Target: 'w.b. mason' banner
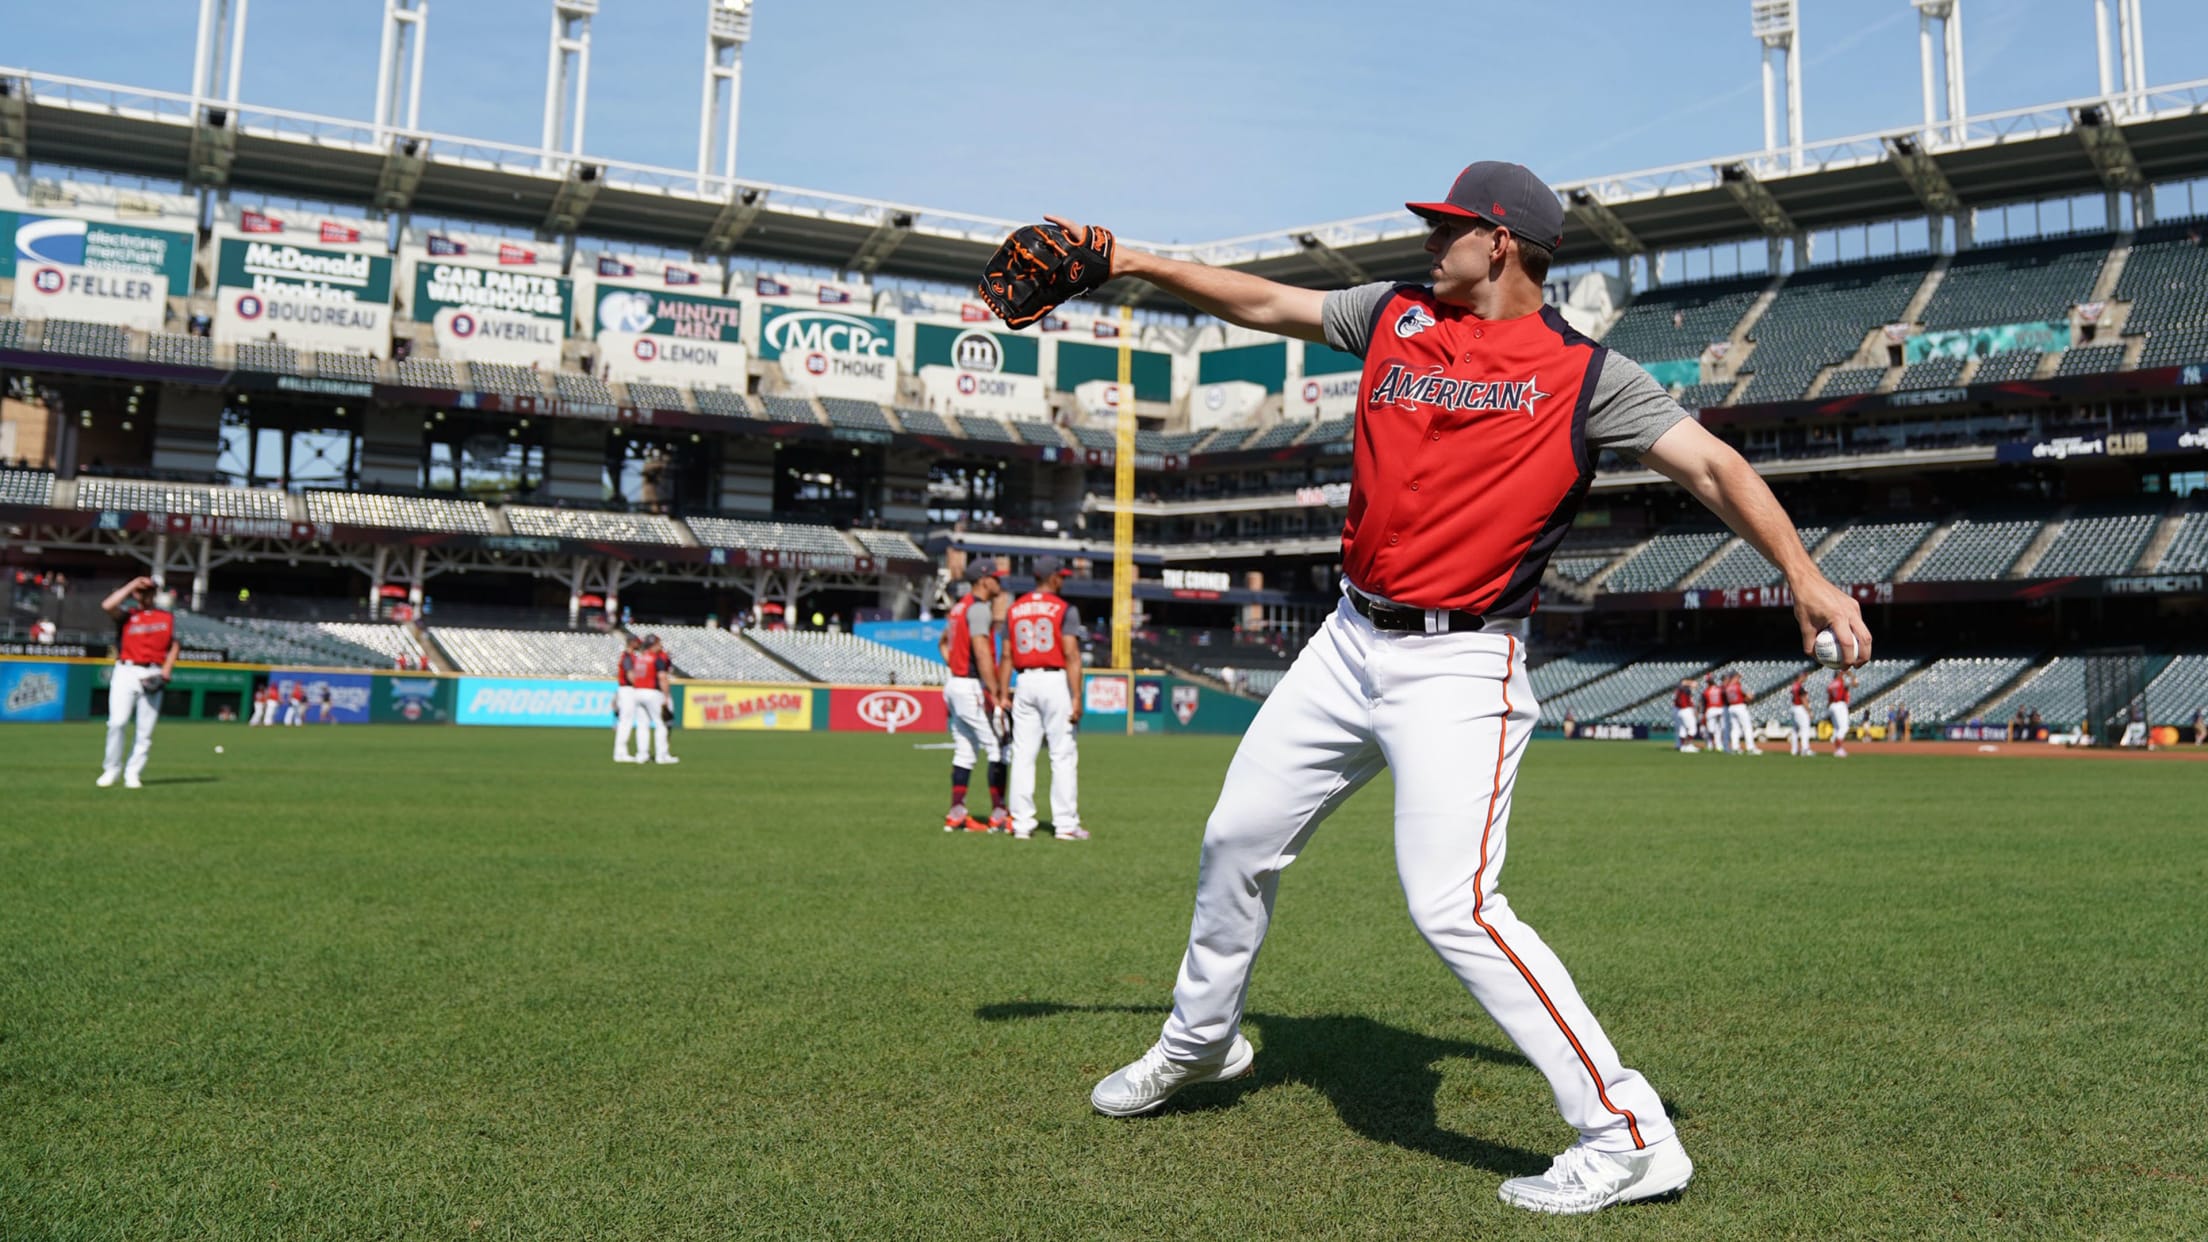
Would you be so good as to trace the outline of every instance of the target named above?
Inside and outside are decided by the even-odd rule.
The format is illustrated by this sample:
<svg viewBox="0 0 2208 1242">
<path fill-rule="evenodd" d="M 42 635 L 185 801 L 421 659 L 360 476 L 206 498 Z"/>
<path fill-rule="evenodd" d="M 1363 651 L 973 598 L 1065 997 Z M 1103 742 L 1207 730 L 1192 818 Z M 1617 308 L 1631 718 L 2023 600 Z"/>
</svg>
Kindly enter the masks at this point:
<svg viewBox="0 0 2208 1242">
<path fill-rule="evenodd" d="M 612 380 L 620 382 L 652 382 L 675 385 L 698 383 L 743 389 L 746 379 L 746 351 L 741 341 L 742 304 L 736 300 L 601 284 L 596 290 L 594 324 L 601 362 Z"/>
<path fill-rule="evenodd" d="M 557 368 L 572 303 L 572 282 L 566 278 L 421 260 L 416 266 L 411 316 L 417 321 L 431 323 L 440 353 L 447 359 Z"/>
<path fill-rule="evenodd" d="M 797 389 L 820 395 L 886 402 L 894 401 L 896 388 L 895 325 L 891 320 L 835 310 L 769 305 L 761 308 L 761 358 L 779 362 L 786 379 Z"/>
<path fill-rule="evenodd" d="M 926 388 L 929 407 L 940 413 L 1035 419 L 1048 417 L 1048 399 L 1039 376 L 1039 344 L 1034 337 L 940 324 L 918 323 L 914 324 L 914 357 L 916 369 Z"/>
<path fill-rule="evenodd" d="M 218 302 L 213 331 L 215 340 L 232 344 L 275 339 L 296 349 L 388 356 L 391 336 L 391 260 L 383 255 L 300 246 L 257 238 L 224 238 L 220 243 L 217 265 Z"/>
</svg>

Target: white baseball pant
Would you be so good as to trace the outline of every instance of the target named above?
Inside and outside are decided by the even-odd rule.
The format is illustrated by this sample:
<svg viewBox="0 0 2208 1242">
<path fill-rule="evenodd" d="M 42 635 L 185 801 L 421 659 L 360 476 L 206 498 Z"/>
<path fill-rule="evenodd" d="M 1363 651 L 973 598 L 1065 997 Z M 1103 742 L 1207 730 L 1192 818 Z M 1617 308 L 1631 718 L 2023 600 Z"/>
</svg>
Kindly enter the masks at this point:
<svg viewBox="0 0 2208 1242">
<path fill-rule="evenodd" d="M 1849 704 L 1845 701 L 1829 703 L 1828 710 L 1834 728 L 1836 745 L 1844 746 L 1849 728 Z"/>
<path fill-rule="evenodd" d="M 1793 726 L 1793 733 L 1791 739 L 1791 751 L 1795 754 L 1812 754 L 1811 743 L 1814 737 L 1809 711 L 1806 706 L 1797 704 L 1791 707 Z"/>
<path fill-rule="evenodd" d="M 1729 740 L 1726 736 L 1726 715 L 1724 707 L 1707 707 L 1704 712 L 1704 733 L 1706 745 L 1711 749 L 1722 750 L 1727 749 Z"/>
<path fill-rule="evenodd" d="M 616 721 L 615 728 L 614 759 L 618 762 L 626 762 L 632 758 L 631 738 L 636 725 L 636 691 L 632 686 L 617 685 L 615 693 Z"/>
<path fill-rule="evenodd" d="M 640 730 L 636 743 L 636 758 L 643 762 L 648 748 L 657 761 L 665 761 L 671 758 L 669 733 L 662 715 L 667 703 L 666 691 L 660 688 L 632 688 L 633 712 Z"/>
<path fill-rule="evenodd" d="M 1736 751 L 1746 751 L 1756 747 L 1754 736 L 1754 721 L 1746 704 L 1732 704 L 1727 706 L 1727 716 L 1730 747 Z"/>
<path fill-rule="evenodd" d="M 284 722 L 285 726 L 302 726 L 304 717 L 305 703 L 294 700 L 286 700 Z"/>
<path fill-rule="evenodd" d="M 1683 747 L 1691 742 L 1696 733 L 1696 722 L 1694 709 L 1690 707 L 1675 708 L 1676 722 L 1676 734 L 1679 745 Z"/>
<path fill-rule="evenodd" d="M 1012 747 L 1006 799 L 1015 836 L 1030 835 L 1038 825 L 1035 797 L 1035 760 L 1047 740 L 1051 771 L 1051 799 L 1054 831 L 1061 833 L 1080 826 L 1077 803 L 1078 753 L 1066 672 L 1061 669 L 1028 669 L 1017 672 L 1013 684 Z"/>
<path fill-rule="evenodd" d="M 1280 872 L 1293 862 L 1324 818 L 1386 766 L 1394 772 L 1396 861 L 1412 920 L 1434 951 L 1550 1083 L 1562 1116 L 1600 1151 L 1628 1151 L 1662 1142 L 1674 1133 L 1661 1101 L 1640 1073 L 1624 1066 L 1560 962 L 1497 890 L 1516 773 L 1538 717 L 1519 638 L 1508 632 L 1413 634 L 1379 632 L 1344 602 L 1320 629 L 1261 708 L 1238 748 L 1205 832 L 1190 939 L 1161 1041 L 1175 1059 L 1218 1057 L 1228 1048 L 1242 1016 L 1251 967 L 1268 927 Z"/>
<path fill-rule="evenodd" d="M 148 761 L 151 739 L 159 717 L 161 693 L 146 694 L 141 688 L 143 679 L 159 675 L 160 668 L 118 663 L 112 673 L 103 774 L 120 773 L 130 780 L 139 779 Z M 129 744 L 126 766 L 126 737 L 135 717 L 135 740 Z"/>
<path fill-rule="evenodd" d="M 952 768 L 972 770 L 977 764 L 977 758 L 985 758 L 989 764 L 1003 762 L 1001 740 L 990 716 L 987 696 L 978 678 L 958 677 L 947 681 L 943 691 L 952 739 Z"/>
</svg>

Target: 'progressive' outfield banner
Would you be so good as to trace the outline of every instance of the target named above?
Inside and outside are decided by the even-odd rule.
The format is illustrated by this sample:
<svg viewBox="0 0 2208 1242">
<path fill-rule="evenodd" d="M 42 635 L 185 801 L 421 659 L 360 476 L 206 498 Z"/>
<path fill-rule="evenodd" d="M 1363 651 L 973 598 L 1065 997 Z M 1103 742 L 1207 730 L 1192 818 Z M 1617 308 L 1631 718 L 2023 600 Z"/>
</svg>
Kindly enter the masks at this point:
<svg viewBox="0 0 2208 1242">
<path fill-rule="evenodd" d="M 465 677 L 458 682 L 456 721 L 462 725 L 512 725 L 611 728 L 615 723 L 614 709 L 615 682 Z"/>
<path fill-rule="evenodd" d="M 794 731 L 812 730 L 815 691 L 812 687 L 768 684 L 753 685 L 735 684 L 688 683 L 681 686 L 683 728 Z"/>
<path fill-rule="evenodd" d="M 452 359 L 556 368 L 572 304 L 572 282 L 566 278 L 440 262 L 417 263 L 411 313 L 414 320 L 434 324 L 434 336 L 442 355 Z"/>
<path fill-rule="evenodd" d="M 821 395 L 887 402 L 894 399 L 896 386 L 895 325 L 891 320 L 841 311 L 767 305 L 761 311 L 760 352 L 762 359 L 779 362 L 786 378 L 799 389 Z"/>
<path fill-rule="evenodd" d="M 275 338 L 298 349 L 388 356 L 390 344 L 391 259 L 382 255 L 307 247 L 255 238 L 225 238 L 220 242 L 217 259 L 218 302 L 213 331 L 215 340 L 231 344 Z"/>
<path fill-rule="evenodd" d="M 63 318 L 156 331 L 164 326 L 167 297 L 189 294 L 193 238 L 187 234 L 81 219 L 0 211 L 0 278 L 14 278 L 13 313 L 26 318 Z"/>
<path fill-rule="evenodd" d="M 601 285 L 596 291 L 594 325 L 602 363 L 609 369 L 610 379 L 623 382 L 655 382 L 676 385 L 698 382 L 742 388 L 748 360 L 741 339 L 742 304 L 735 300 L 687 294 Z"/>
<path fill-rule="evenodd" d="M 1903 344 L 1905 362 L 1912 364 L 1934 358 L 1955 358 L 1984 357 L 2003 352 L 2056 352 L 2069 348 L 2072 334 L 2066 321 L 2010 324 L 1923 333 L 1907 338 Z"/>
</svg>

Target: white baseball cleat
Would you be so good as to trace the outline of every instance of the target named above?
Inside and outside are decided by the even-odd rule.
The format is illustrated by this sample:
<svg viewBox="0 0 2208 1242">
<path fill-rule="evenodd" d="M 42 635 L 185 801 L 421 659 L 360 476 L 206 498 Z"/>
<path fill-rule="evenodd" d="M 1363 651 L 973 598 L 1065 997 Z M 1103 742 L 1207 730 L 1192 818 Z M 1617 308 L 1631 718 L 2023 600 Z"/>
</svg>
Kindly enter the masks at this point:
<svg viewBox="0 0 2208 1242">
<path fill-rule="evenodd" d="M 669 755 L 656 758 L 653 762 L 657 764 L 666 765 L 678 764 L 682 761 L 677 757 Z"/>
<path fill-rule="evenodd" d="M 1687 1185 L 1694 1169 L 1677 1135 L 1643 1151 L 1615 1153 L 1596 1151 L 1580 1143 L 1556 1157 L 1545 1174 L 1506 1180 L 1497 1192 L 1502 1202 L 1534 1211 L 1555 1214 L 1586 1214 L 1613 1205 L 1649 1199 L 1677 1192 Z"/>
<path fill-rule="evenodd" d="M 1229 1081 L 1249 1073 L 1254 1061 L 1254 1048 L 1238 1031 L 1224 1058 L 1213 1062 L 1185 1062 L 1169 1059 L 1161 1044 L 1154 1044 L 1141 1058 L 1106 1077 L 1092 1091 L 1091 1103 L 1097 1112 L 1113 1117 L 1129 1117 L 1155 1110 L 1184 1086 L 1199 1083 Z"/>
<path fill-rule="evenodd" d="M 138 776 L 126 774 L 123 781 L 125 789 L 142 789 L 142 783 Z"/>
<path fill-rule="evenodd" d="M 117 771 L 108 770 L 102 772 L 96 782 L 97 786 L 102 788 L 111 787 L 120 779 L 120 775 Z"/>
</svg>

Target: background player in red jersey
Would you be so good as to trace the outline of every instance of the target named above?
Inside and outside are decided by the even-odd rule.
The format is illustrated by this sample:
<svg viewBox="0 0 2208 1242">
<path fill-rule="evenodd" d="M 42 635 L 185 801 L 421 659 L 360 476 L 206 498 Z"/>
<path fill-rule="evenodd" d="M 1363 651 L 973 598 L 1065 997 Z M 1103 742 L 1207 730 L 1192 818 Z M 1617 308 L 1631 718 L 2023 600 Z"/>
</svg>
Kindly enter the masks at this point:
<svg viewBox="0 0 2208 1242">
<path fill-rule="evenodd" d="M 1827 687 L 1828 712 L 1834 729 L 1835 757 L 1847 757 L 1846 743 L 1850 722 L 1850 694 L 1855 681 L 1852 671 L 1845 669 L 1836 669 Z"/>
<path fill-rule="evenodd" d="M 1329 813 L 1386 767 L 1394 775 L 1395 854 L 1411 917 L 1432 948 L 1546 1078 L 1580 1140 L 1539 1175 L 1504 1181 L 1498 1197 L 1528 1210 L 1575 1214 L 1678 1191 L 1693 1167 L 1653 1086 L 1622 1061 L 1557 957 L 1498 892 L 1517 770 L 1539 718 L 1522 647 L 1541 576 L 1592 484 L 1599 454 L 1614 450 L 1678 482 L 1778 567 L 1792 592 L 1803 654 L 1828 625 L 1846 636 L 1857 661 L 1870 659 L 1870 636 L 1855 602 L 1823 577 L 1768 487 L 1740 455 L 1691 419 L 1644 370 L 1575 331 L 1543 299 L 1543 283 L 1565 227 L 1561 199 L 1523 166 L 1482 161 L 1463 169 L 1444 201 L 1407 204 L 1429 223 L 1430 285 L 1377 284 L 1325 293 L 1103 243 L 1112 275 L 1145 280 L 1232 324 L 1317 341 L 1363 358 L 1343 552 L 1343 597 L 1261 708 L 1239 745 L 1205 833 L 1192 925 L 1170 1016 L 1156 1046 L 1096 1085 L 1091 1105 L 1110 1116 L 1149 1112 L 1186 1084 L 1232 1078 L 1250 1071 L 1255 1052 L 1239 1030 L 1253 963 L 1271 918 L 1278 879 Z"/>
<path fill-rule="evenodd" d="M 997 613 L 1005 594 L 994 563 L 977 559 L 967 569 L 968 592 L 951 608 L 939 647 L 951 673 L 943 690 L 952 738 L 951 804 L 944 819 L 944 831 L 1006 831 L 1010 820 L 1005 801 L 1006 771 L 998 714 L 1010 708 L 1004 673 L 996 658 Z M 993 810 L 986 821 L 970 815 L 967 800 L 972 769 L 978 757 L 987 759 L 986 777 Z"/>
<path fill-rule="evenodd" d="M 647 635 L 620 658 L 617 680 L 628 691 L 627 712 L 617 729 L 615 760 L 619 762 L 674 764 L 680 760 L 671 754 L 665 717 L 667 679 L 671 672 L 671 661 L 656 635 Z M 633 758 L 629 756 L 629 739 L 632 729 L 637 733 Z"/>
<path fill-rule="evenodd" d="M 1755 739 L 1755 724 L 1750 705 L 1752 701 L 1741 674 L 1736 670 L 1729 674 L 1724 687 L 1729 741 L 1732 750 L 1736 753 L 1759 754 L 1763 752 Z"/>
<path fill-rule="evenodd" d="M 1796 674 L 1790 687 L 1790 710 L 1792 725 L 1790 736 L 1791 754 L 1798 756 L 1808 756 L 1814 754 L 1812 744 L 1814 733 L 1807 705 L 1807 671 Z"/>
<path fill-rule="evenodd" d="M 1726 714 L 1720 675 L 1713 670 L 1707 677 L 1702 693 L 1705 746 L 1712 751 L 1723 753 L 1728 750 L 1727 739 Z"/>
<path fill-rule="evenodd" d="M 1080 825 L 1077 800 L 1078 747 L 1075 734 L 1081 717 L 1082 662 L 1079 643 L 1083 633 L 1079 613 L 1060 596 L 1065 567 L 1057 557 L 1044 556 L 1035 558 L 1036 588 L 1016 599 L 1006 615 L 1012 670 L 1012 749 L 1009 778 L 1009 804 L 1013 839 L 1029 840 L 1038 824 L 1035 800 L 1035 760 L 1047 740 L 1052 778 L 1053 835 L 1060 841 L 1088 840 L 1090 834 Z"/>
<path fill-rule="evenodd" d="M 1692 743 L 1696 733 L 1696 691 L 1692 679 L 1682 679 L 1675 692 L 1674 700 L 1676 727 L 1676 748 L 1683 753 L 1695 753 L 1698 748 Z"/>
<path fill-rule="evenodd" d="M 138 576 L 105 598 L 101 608 L 119 623 L 118 658 L 110 680 L 109 712 L 104 763 L 96 785 L 110 788 L 121 778 L 126 788 L 140 788 L 160 710 L 162 692 L 173 671 L 180 649 L 174 614 L 174 594 L 148 577 Z M 135 737 L 125 758 L 126 735 L 135 721 Z"/>
</svg>

